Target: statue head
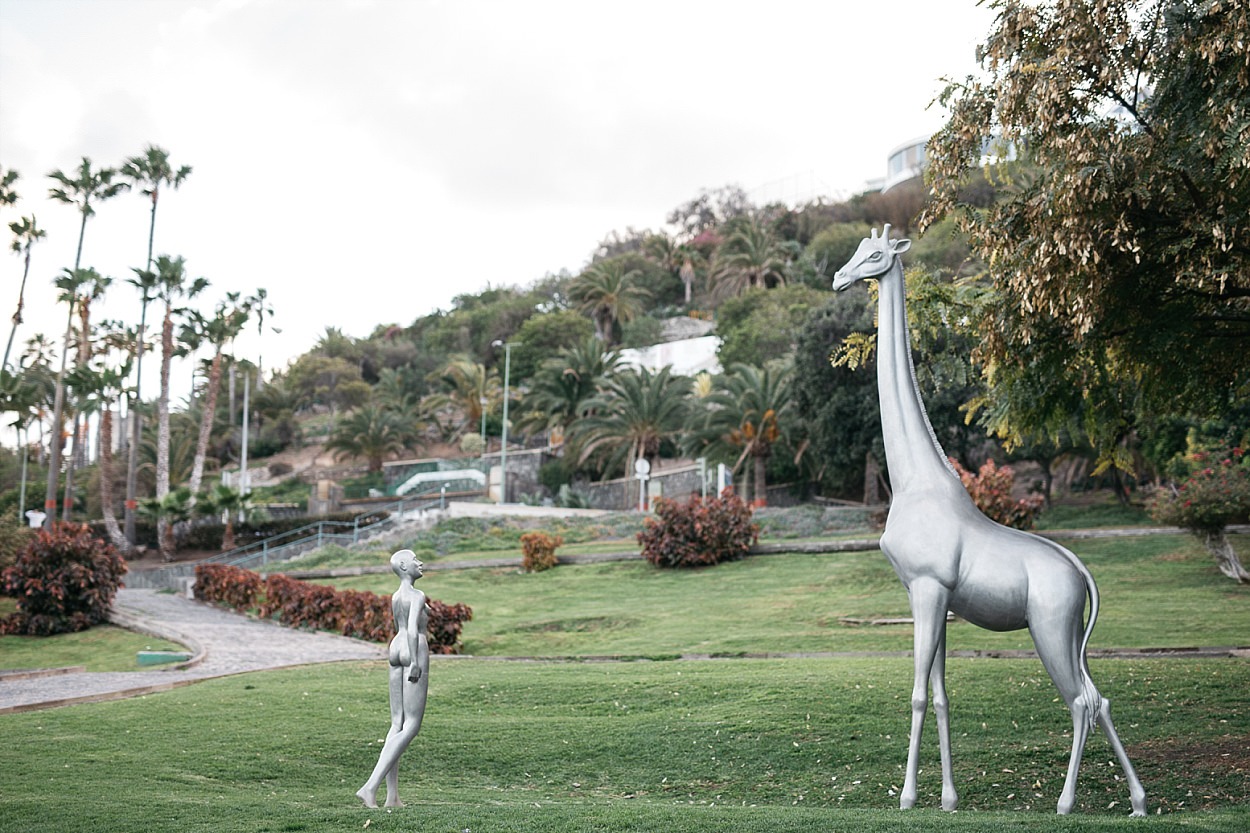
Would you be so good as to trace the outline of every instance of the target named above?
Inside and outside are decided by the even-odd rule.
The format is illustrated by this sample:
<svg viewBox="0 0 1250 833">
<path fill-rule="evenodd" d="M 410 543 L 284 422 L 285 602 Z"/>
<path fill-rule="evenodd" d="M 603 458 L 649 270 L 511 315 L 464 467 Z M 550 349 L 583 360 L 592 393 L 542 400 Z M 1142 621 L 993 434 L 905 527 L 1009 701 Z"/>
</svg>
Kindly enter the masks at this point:
<svg viewBox="0 0 1250 833">
<path fill-rule="evenodd" d="M 835 274 L 832 289 L 840 292 L 860 280 L 880 277 L 892 268 L 897 257 L 910 248 L 911 241 L 907 239 L 889 240 L 890 224 L 886 223 L 879 238 L 874 228 L 870 237 L 863 240 L 850 260 Z"/>
<path fill-rule="evenodd" d="M 415 555 L 413 551 L 405 549 L 395 552 L 390 559 L 391 569 L 400 578 L 407 576 L 415 580 L 422 577 L 424 564 Z"/>
</svg>

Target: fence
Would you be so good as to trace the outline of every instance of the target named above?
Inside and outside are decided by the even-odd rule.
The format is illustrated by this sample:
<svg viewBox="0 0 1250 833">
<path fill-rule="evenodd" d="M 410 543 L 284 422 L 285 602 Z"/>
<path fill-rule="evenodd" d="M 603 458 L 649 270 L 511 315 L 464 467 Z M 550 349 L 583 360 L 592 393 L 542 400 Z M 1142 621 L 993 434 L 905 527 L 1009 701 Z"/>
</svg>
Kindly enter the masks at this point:
<svg viewBox="0 0 1250 833">
<path fill-rule="evenodd" d="M 423 511 L 440 505 L 440 500 L 424 498 L 409 499 L 378 507 L 373 507 L 372 511 L 386 511 L 390 514 L 377 522 L 361 525 L 358 517 L 355 521 L 323 521 L 315 522 L 252 544 L 200 560 L 171 565 L 153 570 L 127 572 L 124 582 L 127 587 L 161 589 L 178 588 L 181 582 L 194 576 L 196 566 L 209 563 L 221 564 L 262 571 L 271 563 L 288 561 L 308 551 L 330 544 L 348 546 L 358 543 L 391 526 L 406 513 Z"/>
</svg>

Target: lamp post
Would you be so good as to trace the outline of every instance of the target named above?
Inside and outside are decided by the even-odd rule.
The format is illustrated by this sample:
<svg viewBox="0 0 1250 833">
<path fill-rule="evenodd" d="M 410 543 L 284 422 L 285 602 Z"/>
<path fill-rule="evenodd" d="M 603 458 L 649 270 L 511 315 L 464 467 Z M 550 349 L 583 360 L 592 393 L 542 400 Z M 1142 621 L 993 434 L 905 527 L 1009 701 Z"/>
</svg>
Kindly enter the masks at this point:
<svg viewBox="0 0 1250 833">
<path fill-rule="evenodd" d="M 502 425 L 501 468 L 500 505 L 507 502 L 506 458 L 507 454 L 509 387 L 510 361 L 510 349 L 513 343 L 506 343 L 501 340 L 495 340 L 491 345 L 497 348 L 502 346 L 505 350 L 505 360 Z"/>
</svg>

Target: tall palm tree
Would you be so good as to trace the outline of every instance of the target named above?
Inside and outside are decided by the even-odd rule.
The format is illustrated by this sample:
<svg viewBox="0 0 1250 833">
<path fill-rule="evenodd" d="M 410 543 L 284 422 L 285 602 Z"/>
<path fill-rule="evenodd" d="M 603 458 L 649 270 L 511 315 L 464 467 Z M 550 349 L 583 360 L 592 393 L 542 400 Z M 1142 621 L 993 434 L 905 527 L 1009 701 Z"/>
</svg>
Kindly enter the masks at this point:
<svg viewBox="0 0 1250 833">
<path fill-rule="evenodd" d="M 205 460 L 216 411 L 216 406 L 221 380 L 224 348 L 241 332 L 248 319 L 250 308 L 250 300 L 241 300 L 240 292 L 227 293 L 226 299 L 218 303 L 213 317 L 208 319 L 200 317 L 200 335 L 214 350 L 206 383 L 200 430 L 198 434 L 195 457 L 189 484 L 193 501 L 200 490 Z"/>
<path fill-rule="evenodd" d="M 175 350 L 173 335 L 173 323 L 176 300 L 193 297 L 209 285 L 205 278 L 188 279 L 184 258 L 162 255 L 156 259 L 157 287 L 157 299 L 164 302 L 164 313 L 162 323 L 161 347 L 160 390 L 157 406 L 158 428 L 157 432 L 156 497 L 158 501 L 165 499 L 170 492 L 169 446 L 170 442 L 169 381 L 170 366 Z M 169 538 L 161 524 L 166 523 L 165 518 L 158 518 L 158 531 L 163 555 L 167 558 L 173 555 L 164 549 Z"/>
<path fill-rule="evenodd" d="M 594 323 L 596 337 L 610 344 L 615 342 L 615 324 L 629 321 L 641 314 L 644 301 L 650 297 L 650 292 L 634 282 L 641 276 L 639 270 L 628 270 L 624 260 L 614 258 L 599 261 L 591 265 L 569 284 L 570 297 L 580 310 L 590 315 Z"/>
<path fill-rule="evenodd" d="M 112 198 L 128 188 L 126 183 L 113 181 L 117 174 L 116 169 L 106 168 L 93 169 L 89 158 L 84 156 L 74 178 L 56 169 L 47 175 L 61 186 L 49 189 L 49 197 L 56 201 L 76 206 L 81 216 L 80 229 L 72 275 L 79 273 L 87 219 L 95 213 L 93 203 Z M 56 403 L 54 407 L 54 431 L 59 433 L 53 439 L 45 502 L 47 514 L 45 525 L 50 529 L 54 519 L 61 458 L 60 428 L 63 414 L 64 396 L 63 386 L 66 354 L 62 354 L 62 371 L 58 376 Z M 76 297 L 70 297 L 71 313 L 70 328 Z M 67 354 L 69 343 L 69 327 L 64 348 Z"/>
<path fill-rule="evenodd" d="M 750 288 L 761 287 L 768 288 L 786 283 L 789 264 L 797 254 L 793 246 L 777 238 L 762 219 L 756 216 L 751 216 L 739 221 L 718 247 L 714 257 L 712 280 L 715 295 L 722 299 L 738 295 Z"/>
<path fill-rule="evenodd" d="M 419 425 L 410 418 L 399 412 L 387 409 L 376 403 L 371 402 L 350 412 L 339 422 L 325 447 L 336 452 L 336 457 L 363 457 L 367 459 L 369 472 L 380 472 L 384 458 L 413 446 L 418 435 Z"/>
<path fill-rule="evenodd" d="M 675 445 L 687 425 L 690 378 L 672 375 L 670 367 L 665 367 L 655 374 L 646 369 L 622 371 L 611 377 L 602 391 L 585 402 L 586 415 L 573 423 L 571 430 L 573 443 L 580 449 L 579 462 L 584 462 L 597 453 L 602 453 L 601 471 L 631 470 L 635 460 L 642 458 L 653 464 L 665 444 Z"/>
<path fill-rule="evenodd" d="M 768 461 L 777 445 L 786 439 L 791 427 L 790 420 L 794 412 L 791 393 L 793 371 L 791 366 L 759 368 L 741 363 L 733 365 L 721 379 L 717 390 L 703 400 L 705 409 L 701 424 L 687 435 L 683 447 L 688 454 L 731 463 L 735 474 L 750 460 L 754 495 L 757 505 L 763 505 L 767 495 L 766 473 Z M 748 500 L 751 496 L 744 482 L 742 497 Z"/>
<path fill-rule="evenodd" d="M 137 278 L 129 281 L 141 291 L 140 325 L 135 364 L 136 380 L 131 410 L 132 418 L 128 456 L 125 513 L 126 537 L 133 543 L 135 536 L 135 496 L 139 445 L 142 428 L 140 409 L 136 406 L 141 400 L 142 363 L 146 333 L 146 313 L 149 302 L 156 295 L 156 274 L 153 270 L 153 251 L 156 214 L 162 185 L 176 190 L 193 170 L 188 165 L 174 169 L 169 160 L 168 153 L 157 146 L 149 145 L 142 155 L 127 159 L 121 169 L 121 175 L 129 179 L 150 199 L 151 207 L 146 264 L 142 270 L 136 269 Z"/>
<path fill-rule="evenodd" d="M 50 529 L 55 520 L 62 452 L 65 393 L 65 381 L 68 356 L 73 337 L 73 325 L 79 289 L 90 281 L 90 270 L 64 269 L 62 275 L 55 280 L 55 286 L 59 291 L 58 300 L 68 304 L 67 324 L 61 350 L 60 365 L 56 378 L 47 483 L 45 497 L 45 526 Z"/>
<path fill-rule="evenodd" d="M 36 227 L 36 218 L 32 215 L 8 225 L 14 236 L 10 249 L 24 257 L 24 269 L 20 285 L 16 311 L 12 318 L 12 325 L 0 368 L 7 368 L 11 349 L 16 330 L 23 320 L 22 315 L 24 300 L 24 290 L 29 272 L 33 244 L 46 236 L 46 232 Z"/>
<path fill-rule="evenodd" d="M 92 357 L 90 313 L 92 303 L 102 298 L 113 278 L 101 275 L 93 269 L 80 270 L 84 278 L 78 289 L 77 313 L 80 320 L 76 362 L 77 368 L 86 371 Z M 63 511 L 62 520 L 69 521 L 72 505 L 73 483 L 75 471 L 87 464 L 86 451 L 88 444 L 80 433 L 80 427 L 85 432 L 86 426 L 79 423 L 85 416 L 75 407 L 71 422 L 72 426 L 71 435 L 74 439 L 73 454 L 66 463 Z M 83 401 L 90 403 L 89 397 Z"/>
</svg>

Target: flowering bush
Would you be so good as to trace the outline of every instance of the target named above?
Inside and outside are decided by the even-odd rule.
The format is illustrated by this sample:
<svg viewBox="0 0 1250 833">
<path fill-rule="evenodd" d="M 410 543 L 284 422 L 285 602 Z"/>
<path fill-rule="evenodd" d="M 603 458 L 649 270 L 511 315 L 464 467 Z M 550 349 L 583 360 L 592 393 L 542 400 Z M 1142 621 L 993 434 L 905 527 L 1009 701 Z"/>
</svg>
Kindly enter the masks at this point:
<svg viewBox="0 0 1250 833">
<path fill-rule="evenodd" d="M 1181 527 L 1203 539 L 1208 550 L 1216 559 L 1219 569 L 1223 574 L 1240 582 L 1250 582 L 1250 573 L 1245 570 L 1225 534 L 1227 524 L 1246 520 L 1250 513 L 1250 464 L 1239 447 L 1223 453 L 1199 452 L 1191 455 L 1192 473 L 1174 488 L 1158 489 L 1148 506 L 1152 517 L 1158 522 Z"/>
<path fill-rule="evenodd" d="M 18 611 L 0 622 L 0 633 L 42 636 L 84 630 L 108 620 L 112 603 L 127 567 L 113 546 L 93 536 L 86 525 L 58 524 L 50 531 L 39 531 L 18 557 L 14 565 L 2 571 L 4 591 L 17 600 Z"/>
<path fill-rule="evenodd" d="M 1040 495 L 1032 495 L 1026 498 L 1017 499 L 1012 494 L 1014 483 L 1014 470 L 1009 466 L 997 467 L 993 460 L 987 460 L 975 474 L 966 470 L 952 457 L 950 461 L 978 509 L 989 518 L 1006 526 L 1024 530 L 1033 528 L 1036 516 L 1044 504 L 1044 498 Z"/>
<path fill-rule="evenodd" d="M 556 549 L 564 544 L 564 539 L 558 535 L 552 536 L 542 532 L 528 532 L 521 535 L 522 561 L 523 569 L 527 572 L 534 572 L 543 571 L 556 566 L 557 562 Z"/>
<path fill-rule="evenodd" d="M 222 603 L 242 612 L 253 609 L 263 618 L 277 618 L 283 625 L 335 631 L 347 636 L 378 642 L 387 642 L 394 633 L 390 596 L 365 591 L 341 590 L 276 574 L 263 579 L 254 572 L 231 566 L 205 564 L 196 566 L 196 596 L 204 601 Z M 472 608 L 463 604 L 447 604 L 427 598 L 428 621 L 427 632 L 431 653 L 450 654 L 459 653 L 462 624 L 472 618 Z"/>
<path fill-rule="evenodd" d="M 740 497 L 726 492 L 721 498 L 702 499 L 696 496 L 684 503 L 662 498 L 656 500 L 654 506 L 656 518 L 647 518 L 644 529 L 637 536 L 644 558 L 657 567 L 687 567 L 711 565 L 744 557 L 758 540 L 759 526 L 751 522 L 751 510 Z"/>
<path fill-rule="evenodd" d="M 1204 533 L 1223 530 L 1228 524 L 1245 520 L 1250 513 L 1250 465 L 1240 448 L 1233 448 L 1226 454 L 1196 453 L 1190 457 L 1195 464 L 1191 474 L 1173 489 L 1159 489 L 1148 506 L 1152 517 L 1158 522 L 1183 528 L 1194 533 Z"/>
</svg>

